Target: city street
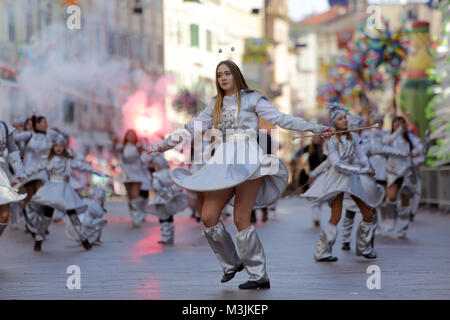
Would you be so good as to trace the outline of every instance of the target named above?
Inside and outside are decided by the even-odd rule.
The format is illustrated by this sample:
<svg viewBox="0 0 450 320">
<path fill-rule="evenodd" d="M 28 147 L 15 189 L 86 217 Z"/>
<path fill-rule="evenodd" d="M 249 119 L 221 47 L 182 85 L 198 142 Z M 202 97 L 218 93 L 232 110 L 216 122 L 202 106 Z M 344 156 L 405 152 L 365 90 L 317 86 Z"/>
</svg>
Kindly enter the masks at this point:
<svg viewBox="0 0 450 320">
<path fill-rule="evenodd" d="M 228 283 L 220 284 L 222 271 L 197 222 L 191 218 L 187 210 L 175 216 L 175 244 L 167 246 L 156 244 L 160 236 L 159 224 L 154 216 L 149 216 L 142 229 L 132 229 L 126 201 L 107 201 L 108 223 L 102 237 L 103 243 L 88 252 L 65 237 L 63 223 L 54 223 L 49 227 L 50 234 L 43 244 L 43 251 L 39 253 L 33 252 L 33 239 L 21 229 L 15 230 L 8 228 L 0 240 L 0 299 L 249 299 L 253 300 L 268 299 L 450 299 L 450 216 L 441 214 L 437 211 L 422 210 L 410 227 L 409 237 L 403 241 L 392 236 L 379 235 L 376 240 L 378 259 L 369 261 L 354 255 L 355 226 L 351 253 L 340 250 L 340 235 L 332 252 L 340 259 L 334 263 L 316 263 L 313 258 L 313 250 L 319 235 L 319 229 L 313 227 L 309 206 L 299 197 L 281 200 L 276 213 L 269 216 L 269 221 L 264 224 L 258 221 L 256 226 L 266 252 L 268 273 L 271 281 L 271 290 L 243 291 L 238 289 L 238 284 L 246 281 L 247 275 L 244 270 Z M 78 265 L 81 270 L 81 289 L 68 290 L 66 268 L 71 265 Z M 381 289 L 368 290 L 366 283 L 371 274 L 366 273 L 368 267 L 374 264 L 380 267 L 381 273 Z M 224 223 L 234 239 L 237 230 L 229 217 Z"/>
</svg>

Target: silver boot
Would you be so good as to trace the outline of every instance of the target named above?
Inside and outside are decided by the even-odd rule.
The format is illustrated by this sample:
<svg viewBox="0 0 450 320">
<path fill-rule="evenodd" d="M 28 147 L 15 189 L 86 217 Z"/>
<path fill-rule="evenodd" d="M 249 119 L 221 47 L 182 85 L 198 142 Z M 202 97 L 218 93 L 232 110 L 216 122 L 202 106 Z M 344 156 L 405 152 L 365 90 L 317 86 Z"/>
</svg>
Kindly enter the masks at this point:
<svg viewBox="0 0 450 320">
<path fill-rule="evenodd" d="M 52 221 L 52 217 L 48 217 L 41 215 L 37 222 L 37 231 L 35 236 L 35 240 L 38 241 L 43 241 L 45 238 L 46 232 Z"/>
<path fill-rule="evenodd" d="M 395 222 L 397 215 L 397 203 L 396 201 L 392 202 L 388 199 L 384 208 L 382 207 L 381 209 L 383 230 L 386 232 L 390 232 L 394 230 L 395 226 Z"/>
<path fill-rule="evenodd" d="M 3 232 L 6 228 L 8 224 L 6 223 L 0 223 L 0 236 L 1 236 Z"/>
<path fill-rule="evenodd" d="M 37 227 L 42 217 L 43 216 L 35 212 L 28 204 L 25 210 L 23 210 L 25 221 L 25 227 L 27 232 L 31 233 L 31 234 L 34 238 L 38 231 L 37 232 Z"/>
<path fill-rule="evenodd" d="M 174 242 L 174 223 L 172 222 L 163 222 L 160 224 L 161 228 L 161 240 L 158 241 L 158 243 L 167 244 L 173 244 Z"/>
<path fill-rule="evenodd" d="M 250 277 L 248 282 L 263 284 L 268 288 L 269 286 L 269 279 L 266 270 L 266 259 L 263 247 L 259 238 L 253 225 L 237 233 L 236 237 L 239 254 L 243 264 Z M 242 286 L 247 284 L 242 284 L 239 288 L 244 289 Z"/>
<path fill-rule="evenodd" d="M 74 210 L 71 214 L 70 211 L 68 213 L 70 221 L 74 229 L 78 235 L 81 243 L 86 250 L 90 250 L 92 247 L 92 245 L 88 239 L 88 238 L 78 215 Z"/>
<path fill-rule="evenodd" d="M 342 249 L 345 250 L 350 250 L 350 247 L 351 237 L 354 221 L 355 212 L 347 210 L 344 217 L 342 227 Z"/>
<path fill-rule="evenodd" d="M 368 259 L 374 259 L 377 257 L 373 251 L 371 243 L 372 242 L 373 234 L 374 230 L 372 222 L 361 221 L 358 227 L 357 233 L 356 244 L 356 256 L 363 256 Z"/>
<path fill-rule="evenodd" d="M 141 226 L 144 221 L 145 217 L 145 215 L 142 209 L 141 208 L 141 203 L 142 203 L 140 198 L 136 198 L 129 201 L 129 206 L 130 212 L 133 222 L 133 227 L 137 228 Z"/>
<path fill-rule="evenodd" d="M 317 243 L 315 248 L 314 255 L 315 260 L 320 261 L 335 261 L 338 259 L 332 256 L 332 248 L 336 240 L 338 232 L 337 226 L 328 223 L 321 231 L 318 243 Z"/>
<path fill-rule="evenodd" d="M 201 221 L 201 225 L 204 234 L 210 246 L 215 254 L 221 265 L 223 270 L 224 274 L 233 274 L 240 267 L 242 263 L 236 251 L 234 244 L 230 235 L 225 228 L 221 220 L 213 227 L 208 228 Z"/>
<path fill-rule="evenodd" d="M 398 230 L 397 237 L 400 238 L 406 238 L 407 232 L 409 226 L 410 220 L 410 206 L 405 206 L 407 207 L 401 207 L 399 208 L 398 217 L 397 222 L 398 220 Z"/>
</svg>

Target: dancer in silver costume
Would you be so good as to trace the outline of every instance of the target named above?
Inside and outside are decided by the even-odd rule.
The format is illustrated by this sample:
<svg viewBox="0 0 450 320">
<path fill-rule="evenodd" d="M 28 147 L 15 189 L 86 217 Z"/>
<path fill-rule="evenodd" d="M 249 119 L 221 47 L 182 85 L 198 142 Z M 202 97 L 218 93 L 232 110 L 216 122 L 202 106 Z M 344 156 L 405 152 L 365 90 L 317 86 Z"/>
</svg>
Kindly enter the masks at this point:
<svg viewBox="0 0 450 320">
<path fill-rule="evenodd" d="M 157 243 L 166 244 L 173 244 L 174 240 L 174 228 L 173 215 L 187 208 L 189 202 L 189 198 L 187 194 L 183 193 L 182 189 L 175 185 L 171 179 L 169 166 L 162 153 L 153 153 L 150 160 L 154 165 L 157 171 L 153 173 L 153 189 L 155 193 L 153 197 L 149 203 L 146 211 L 155 215 L 159 218 L 161 229 L 161 239 Z"/>
<path fill-rule="evenodd" d="M 43 116 L 33 116 L 31 119 L 33 127 L 33 131 L 26 131 L 19 133 L 14 136 L 17 143 L 25 142 L 24 155 L 23 164 L 26 172 L 30 171 L 42 161 L 47 158 L 48 152 L 52 146 L 52 142 L 55 137 L 59 135 L 58 131 L 48 128 L 47 119 Z M 39 214 L 33 211 L 28 205 L 31 198 L 48 179 L 47 174 L 44 169 L 28 177 L 27 182 L 23 187 L 27 195 L 25 199 L 22 203 L 22 208 L 26 223 L 26 228 L 33 236 L 37 233 L 36 225 L 36 221 L 39 217 Z"/>
<path fill-rule="evenodd" d="M 323 261 L 330 262 L 337 261 L 337 258 L 332 256 L 332 248 L 336 240 L 338 231 L 337 226 L 341 217 L 344 194 L 348 194 L 357 205 L 363 215 L 363 219 L 358 227 L 357 238 L 356 255 L 371 259 L 377 258 L 370 244 L 374 227 L 372 223 L 373 215 L 372 209 L 376 207 L 380 201 L 375 181 L 373 177 L 375 173 L 371 167 L 367 157 L 359 144 L 359 138 L 355 133 L 335 134 L 326 142 L 327 154 L 327 160 L 316 169 L 313 176 L 318 176 L 308 190 L 300 196 L 314 202 L 328 201 L 331 207 L 331 216 L 328 224 L 322 229 L 319 240 L 315 248 L 314 257 L 317 261 Z M 349 129 L 347 117 L 350 113 L 344 105 L 337 103 L 331 103 L 326 106 L 329 110 L 329 121 L 336 131 Z M 317 172 L 323 172 L 320 176 Z"/>
<path fill-rule="evenodd" d="M 400 238 L 405 238 L 409 226 L 411 211 L 410 201 L 414 195 L 418 177 L 415 171 L 414 158 L 422 159 L 423 153 L 423 145 L 413 135 L 408 132 L 407 123 L 403 117 L 395 117 L 392 123 L 392 134 L 382 139 L 384 143 L 406 154 L 406 156 L 399 157 L 397 156 L 389 156 L 387 163 L 387 196 L 388 196 L 384 226 L 385 231 L 389 232 L 394 230 L 396 221 L 398 224 L 397 236 Z"/>
<path fill-rule="evenodd" d="M 35 236 L 35 251 L 41 251 L 41 245 L 45 237 L 47 229 L 51 222 L 54 211 L 58 210 L 68 215 L 71 222 L 74 228 L 78 234 L 83 245 L 86 250 L 90 249 L 91 245 L 81 230 L 81 224 L 78 215 L 86 210 L 87 205 L 84 203 L 70 185 L 70 176 L 73 170 L 78 170 L 87 172 L 101 176 L 107 176 L 100 171 L 93 168 L 85 163 L 72 159 L 65 148 L 66 140 L 60 135 L 55 137 L 47 159 L 43 160 L 34 168 L 27 172 L 31 176 L 43 170 L 49 175 L 49 181 L 44 184 L 32 198 L 30 201 L 30 207 L 36 212 L 40 214 L 37 224 L 37 232 Z"/>
<path fill-rule="evenodd" d="M 116 141 L 114 141 L 113 149 L 119 156 L 121 171 L 117 178 L 118 181 L 124 183 L 127 193 L 129 209 L 133 221 L 132 225 L 137 228 L 141 226 L 145 218 L 145 207 L 148 201 L 148 194 L 146 198 L 141 194 L 142 186 L 145 186 L 149 189 L 151 188 L 150 181 L 151 178 L 150 173 L 147 168 L 143 154 L 146 154 L 145 145 L 139 143 L 139 140 L 135 131 L 130 129 L 125 133 L 122 145 L 117 145 Z"/>
<path fill-rule="evenodd" d="M 13 229 L 18 229 L 21 224 L 25 225 L 25 221 L 22 210 L 21 206 L 21 202 L 10 203 L 10 227 Z M 15 119 L 13 126 L 15 128 L 14 133 L 13 131 L 14 136 L 24 131 L 29 130 L 33 130 L 32 127 L 31 118 L 27 119 L 23 118 L 24 117 L 20 117 Z M 25 144 L 25 140 L 20 143 L 16 143 L 20 154 L 21 161 L 23 161 L 24 152 Z M 18 192 L 20 194 L 27 194 L 23 186 L 20 186 Z M 11 167 L 10 168 L 11 177 L 13 177 L 14 173 Z"/>
<path fill-rule="evenodd" d="M 13 133 L 15 129 L 4 121 L 0 121 L 0 237 L 8 225 L 10 210 L 10 204 L 16 203 L 25 199 L 26 195 L 18 194 L 11 186 L 11 182 L 19 181 L 26 182 L 26 177 L 21 159 L 19 151 L 15 142 Z M 13 179 L 9 173 L 9 165 L 13 168 L 15 176 Z"/>
<path fill-rule="evenodd" d="M 417 156 L 412 158 L 413 167 L 414 175 L 417 177 L 414 189 L 414 193 L 410 205 L 410 221 L 413 221 L 415 216 L 418 211 L 421 197 L 422 187 L 422 181 L 420 171 L 420 166 L 426 162 L 426 156 L 428 152 L 429 144 L 427 137 L 425 137 L 424 142 L 418 137 L 412 134 L 410 136 L 413 143 L 421 153 Z"/>
<path fill-rule="evenodd" d="M 101 243 L 101 237 L 102 231 L 107 224 L 107 220 L 102 217 L 107 213 L 107 212 L 104 206 L 106 199 L 106 190 L 102 187 L 96 187 L 91 192 L 89 198 L 82 199 L 83 203 L 87 206 L 86 210 L 82 213 L 78 215 L 81 226 L 79 232 L 83 234 L 83 238 L 87 239 L 90 244 L 97 244 Z M 68 238 L 80 242 L 80 237 L 73 225 L 66 220 L 66 235 Z"/>
<path fill-rule="evenodd" d="M 345 213 L 342 226 L 342 250 L 350 250 L 351 235 L 353 228 L 355 214 L 360 211 L 355 202 L 346 194 L 344 197 L 343 206 Z M 376 195 L 375 197 L 378 201 L 376 208 L 382 203 L 385 196 L 385 191 L 384 186 L 380 185 L 377 179 L 377 185 L 374 184 L 373 179 L 361 179 L 362 184 L 369 182 L 370 185 L 364 185 L 365 191 L 370 190 Z M 369 156 L 369 161 L 372 166 L 373 168 L 373 162 L 370 161 L 370 157 L 378 155 L 379 149 L 375 141 L 370 141 L 365 138 L 360 138 L 358 142 L 360 147 L 367 156 Z M 348 118 L 348 127 L 351 131 L 364 126 L 365 120 L 358 115 L 353 115 Z M 375 232 L 377 225 L 377 214 L 375 210 L 373 210 L 373 228 L 371 242 L 371 247 L 374 248 L 374 242 Z M 356 131 L 357 135 L 362 136 L 365 132 Z M 377 172 L 375 168 L 375 177 L 377 177 Z M 364 165 L 364 162 L 359 164 Z"/>
<path fill-rule="evenodd" d="M 217 96 L 211 100 L 205 110 L 184 126 L 192 137 L 197 123 L 201 130 L 215 135 L 215 140 L 212 146 L 215 151 L 211 159 L 207 159 L 204 166 L 193 173 L 183 168 L 177 168 L 171 171 L 172 180 L 181 187 L 189 190 L 206 192 L 206 197 L 202 208 L 201 223 L 206 238 L 223 268 L 224 273 L 221 282 L 226 282 L 232 279 L 236 273 L 244 269 L 251 275 L 249 280 L 238 287 L 242 289 L 256 289 L 269 288 L 270 284 L 266 269 L 266 257 L 260 240 L 250 220 L 251 209 L 266 207 L 276 202 L 284 192 L 288 181 L 288 171 L 284 163 L 274 155 L 264 155 L 256 140 L 259 117 L 283 128 L 291 130 L 321 132 L 328 137 L 332 132 L 326 127 L 284 114 L 269 104 L 267 98 L 249 88 L 238 66 L 230 60 L 219 62 L 216 69 L 216 84 Z M 220 214 L 229 201 L 234 207 L 234 222 L 238 230 L 237 237 L 237 252 L 231 237 L 220 220 Z M 163 152 L 172 148 L 184 139 L 173 134 L 160 143 L 151 146 L 151 152 Z M 213 127 L 217 130 L 207 130 Z M 211 135 L 205 134 L 208 139 Z"/>
</svg>

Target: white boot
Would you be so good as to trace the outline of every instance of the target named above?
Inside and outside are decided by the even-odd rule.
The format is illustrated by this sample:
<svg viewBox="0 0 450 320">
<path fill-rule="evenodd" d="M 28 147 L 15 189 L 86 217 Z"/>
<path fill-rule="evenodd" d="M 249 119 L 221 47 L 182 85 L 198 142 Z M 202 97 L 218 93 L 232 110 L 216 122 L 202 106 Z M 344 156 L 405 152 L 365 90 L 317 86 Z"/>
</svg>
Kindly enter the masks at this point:
<svg viewBox="0 0 450 320">
<path fill-rule="evenodd" d="M 356 244 L 356 256 L 363 256 L 368 259 L 374 259 L 377 257 L 373 251 L 371 244 L 374 230 L 372 222 L 361 221 L 358 227 L 357 233 Z"/>
<path fill-rule="evenodd" d="M 141 226 L 144 221 L 145 217 L 145 215 L 141 208 L 141 200 L 140 198 L 136 198 L 129 201 L 129 207 L 131 216 L 133 221 L 132 225 L 134 226 L 132 227 L 138 228 Z"/>
<path fill-rule="evenodd" d="M 354 222 L 355 212 L 347 210 L 346 211 L 343 221 L 341 235 L 342 233 L 342 249 L 345 250 L 350 250 L 350 248 L 351 236 Z"/>
<path fill-rule="evenodd" d="M 158 241 L 158 243 L 165 244 L 173 244 L 174 242 L 174 223 L 172 222 L 163 222 L 160 224 L 161 228 L 161 240 Z"/>
<path fill-rule="evenodd" d="M 205 236 L 209 244 L 216 256 L 223 269 L 224 275 L 231 274 L 236 271 L 240 267 L 242 263 L 238 255 L 230 234 L 228 233 L 223 224 L 220 220 L 215 226 L 207 228 L 201 221 L 201 226 Z"/>
<path fill-rule="evenodd" d="M 242 289 L 270 288 L 270 284 L 266 269 L 266 258 L 262 244 L 256 232 L 255 228 L 252 224 L 250 227 L 237 233 L 236 239 L 237 241 L 237 246 L 241 260 L 247 272 L 250 276 L 249 281 L 240 285 L 239 288 Z"/>
<path fill-rule="evenodd" d="M 400 207 L 398 215 L 398 225 L 399 227 L 397 235 L 398 238 L 406 238 L 407 232 L 409 226 L 410 220 L 410 206 L 405 206 L 407 207 Z"/>
<path fill-rule="evenodd" d="M 332 262 L 337 261 L 337 257 L 332 257 L 332 248 L 336 240 L 338 232 L 337 226 L 328 223 L 321 231 L 318 243 L 317 243 L 315 248 L 314 255 L 315 260 L 320 261 L 326 261 Z"/>
</svg>

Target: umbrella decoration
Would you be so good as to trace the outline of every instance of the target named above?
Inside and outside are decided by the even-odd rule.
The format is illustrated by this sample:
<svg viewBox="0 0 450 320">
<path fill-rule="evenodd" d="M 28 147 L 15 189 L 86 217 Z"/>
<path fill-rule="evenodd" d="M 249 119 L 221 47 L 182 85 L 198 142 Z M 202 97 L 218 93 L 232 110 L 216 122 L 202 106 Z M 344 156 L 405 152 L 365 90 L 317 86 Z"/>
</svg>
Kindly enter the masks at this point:
<svg viewBox="0 0 450 320">
<path fill-rule="evenodd" d="M 371 36 L 364 29 L 364 23 L 357 28 L 360 34 L 357 40 L 348 43 L 345 54 L 338 58 L 332 65 L 327 74 L 328 82 L 318 88 L 318 101 L 323 103 L 328 102 L 338 101 L 345 104 L 349 104 L 357 98 L 370 105 L 369 99 L 367 97 L 367 92 L 379 88 L 383 85 L 385 78 L 380 68 L 385 65 L 385 70 L 391 75 L 394 83 L 394 89 L 395 91 L 400 80 L 400 74 L 402 62 L 406 59 L 409 31 L 405 27 L 406 20 L 402 20 L 402 25 L 397 30 L 392 31 L 388 20 L 383 20 L 383 24 L 382 28 L 376 30 L 378 36 Z M 394 95 L 394 108 L 396 108 L 395 101 Z"/>
<path fill-rule="evenodd" d="M 375 55 L 364 42 L 359 40 L 355 42 L 349 42 L 346 53 L 337 59 L 328 72 L 328 78 L 329 82 L 318 88 L 319 93 L 318 100 L 321 102 L 331 102 L 338 101 L 345 104 L 349 104 L 357 98 L 363 99 L 364 101 L 368 101 L 366 92 L 377 88 L 381 86 L 383 82 L 383 77 L 380 71 L 370 72 L 376 57 Z"/>
<path fill-rule="evenodd" d="M 173 101 L 173 105 L 176 110 L 181 112 L 185 112 L 192 115 L 196 114 L 199 111 L 205 108 L 205 103 L 201 99 L 202 94 L 198 91 L 192 93 L 187 89 L 183 89 L 180 93 L 176 95 Z"/>
<path fill-rule="evenodd" d="M 389 20 L 385 19 L 384 18 L 382 27 L 375 29 L 378 35 L 374 37 L 368 34 L 362 24 L 358 29 L 364 36 L 364 38 L 360 40 L 367 46 L 373 56 L 370 62 L 369 75 L 375 75 L 379 68 L 384 65 L 386 67 L 386 71 L 391 74 L 394 85 L 394 110 L 396 110 L 396 92 L 398 84 L 400 80 L 400 74 L 402 63 L 406 58 L 407 54 L 408 41 L 410 32 L 405 26 L 406 22 L 406 19 L 402 19 L 402 23 L 396 31 L 391 30 Z"/>
</svg>

